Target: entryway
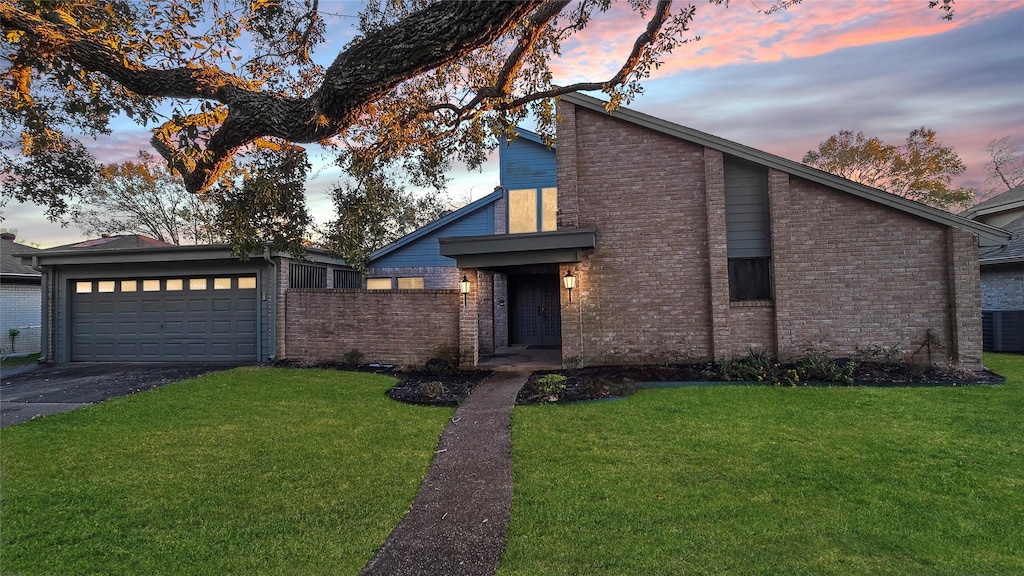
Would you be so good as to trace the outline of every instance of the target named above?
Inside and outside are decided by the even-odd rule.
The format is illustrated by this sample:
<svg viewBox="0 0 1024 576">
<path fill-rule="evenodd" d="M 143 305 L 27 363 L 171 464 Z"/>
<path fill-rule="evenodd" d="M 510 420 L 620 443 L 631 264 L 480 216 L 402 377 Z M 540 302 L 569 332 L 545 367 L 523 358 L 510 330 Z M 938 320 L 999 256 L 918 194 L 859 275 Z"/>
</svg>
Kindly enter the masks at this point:
<svg viewBox="0 0 1024 576">
<path fill-rule="evenodd" d="M 559 281 L 558 273 L 548 274 L 510 274 L 508 278 L 509 304 L 509 346 L 542 346 L 561 347 L 561 327 Z"/>
</svg>

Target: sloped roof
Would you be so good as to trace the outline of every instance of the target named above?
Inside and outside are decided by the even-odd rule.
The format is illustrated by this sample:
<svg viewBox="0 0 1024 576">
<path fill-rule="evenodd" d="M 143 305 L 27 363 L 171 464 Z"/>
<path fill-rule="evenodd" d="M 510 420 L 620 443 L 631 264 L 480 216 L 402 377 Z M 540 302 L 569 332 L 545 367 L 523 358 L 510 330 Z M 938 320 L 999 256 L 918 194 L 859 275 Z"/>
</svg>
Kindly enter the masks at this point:
<svg viewBox="0 0 1024 576">
<path fill-rule="evenodd" d="M 961 213 L 961 215 L 967 218 L 996 213 L 1009 210 L 1024 208 L 1024 183 L 973 206 Z"/>
<path fill-rule="evenodd" d="M 30 266 L 23 264 L 21 259 L 14 256 L 16 254 L 39 252 L 40 250 L 37 248 L 15 242 L 15 237 L 4 233 L 4 237 L 0 238 L 0 274 L 9 277 L 40 277 L 41 273 L 35 270 Z"/>
<path fill-rule="evenodd" d="M 561 96 L 563 101 L 680 139 L 696 143 L 748 161 L 779 170 L 810 181 L 947 226 L 953 226 L 978 235 L 980 246 L 1000 246 L 1009 242 L 1009 234 L 1001 229 L 970 220 L 966 218 L 834 175 L 782 157 L 636 111 L 621 107 L 610 113 L 606 111 L 604 101 L 578 93 Z"/>
<path fill-rule="evenodd" d="M 490 194 L 462 207 L 423 226 L 404 236 L 392 243 L 373 252 L 370 258 L 371 262 L 387 255 L 427 235 L 452 223 L 499 199 L 503 196 L 503 191 L 499 188 Z"/>
<path fill-rule="evenodd" d="M 59 251 L 78 249 L 104 249 L 113 250 L 147 248 L 172 247 L 175 245 L 146 236 L 136 234 L 132 235 L 104 236 L 97 238 L 51 248 L 48 250 Z"/>
<path fill-rule="evenodd" d="M 1001 263 L 1018 262 L 1024 262 L 1024 216 L 1020 216 L 1002 228 L 1014 236 L 1007 245 L 990 248 L 984 248 L 980 250 L 980 261 L 981 265 L 988 265 Z"/>
</svg>

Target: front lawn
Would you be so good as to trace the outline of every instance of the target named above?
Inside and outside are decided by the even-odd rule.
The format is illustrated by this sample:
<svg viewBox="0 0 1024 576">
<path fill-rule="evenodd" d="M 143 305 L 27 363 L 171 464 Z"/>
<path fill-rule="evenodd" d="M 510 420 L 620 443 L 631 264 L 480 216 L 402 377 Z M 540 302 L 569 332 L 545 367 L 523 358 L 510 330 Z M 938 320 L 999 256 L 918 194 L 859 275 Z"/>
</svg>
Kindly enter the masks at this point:
<svg viewBox="0 0 1024 576">
<path fill-rule="evenodd" d="M 357 574 L 402 517 L 415 496 L 452 409 L 408 406 L 389 399 L 383 393 L 395 380 L 383 376 L 320 370 L 244 368 L 219 373 L 0 430 L 0 519 L 0 570 L 5 574 L 327 574 Z"/>
<path fill-rule="evenodd" d="M 1024 356 L 986 355 L 986 366 L 1008 378 L 1006 385 L 922 388 L 841 388 L 705 387 L 647 390 L 624 400 L 584 404 L 516 407 L 513 418 L 514 491 L 509 540 L 498 575 L 747 574 L 1024 574 L 1024 419 Z"/>
</svg>

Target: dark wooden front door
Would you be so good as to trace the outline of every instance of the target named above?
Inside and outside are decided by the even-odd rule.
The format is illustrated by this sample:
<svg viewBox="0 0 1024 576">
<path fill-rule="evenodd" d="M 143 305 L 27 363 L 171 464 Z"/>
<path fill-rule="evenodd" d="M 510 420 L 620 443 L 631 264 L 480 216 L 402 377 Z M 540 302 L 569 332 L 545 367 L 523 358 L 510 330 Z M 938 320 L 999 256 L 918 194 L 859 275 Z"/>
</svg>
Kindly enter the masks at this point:
<svg viewBox="0 0 1024 576">
<path fill-rule="evenodd" d="M 510 343 L 524 345 L 561 345 L 561 331 L 559 281 L 557 274 L 531 274 L 509 276 L 509 285 L 511 309 L 510 314 Z"/>
</svg>

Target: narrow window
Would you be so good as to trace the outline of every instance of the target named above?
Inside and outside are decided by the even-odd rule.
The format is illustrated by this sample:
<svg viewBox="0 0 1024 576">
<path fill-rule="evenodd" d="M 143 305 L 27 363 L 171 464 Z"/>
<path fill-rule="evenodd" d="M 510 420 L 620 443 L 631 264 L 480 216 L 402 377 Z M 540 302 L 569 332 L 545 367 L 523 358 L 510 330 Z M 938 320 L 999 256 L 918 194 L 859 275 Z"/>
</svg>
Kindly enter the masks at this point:
<svg viewBox="0 0 1024 576">
<path fill-rule="evenodd" d="M 535 189 L 509 190 L 509 234 L 537 232 L 537 193 Z"/>
<path fill-rule="evenodd" d="M 189 281 L 189 291 L 197 291 L 206 290 L 208 286 L 208 278 L 190 278 Z"/>
<path fill-rule="evenodd" d="M 183 290 L 183 279 L 167 279 L 166 282 L 165 289 L 168 291 L 179 291 Z"/>
<path fill-rule="evenodd" d="M 256 277 L 238 277 L 238 289 L 256 289 Z"/>
<path fill-rule="evenodd" d="M 92 293 L 92 281 L 80 281 L 75 283 L 75 289 L 76 293 Z"/>
<path fill-rule="evenodd" d="M 767 169 L 758 165 L 727 157 L 724 162 L 725 175 L 726 224 L 730 301 L 771 300 L 771 261 Z"/>
<path fill-rule="evenodd" d="M 366 290 L 392 290 L 392 282 L 391 278 L 367 278 Z"/>
<path fill-rule="evenodd" d="M 97 292 L 102 293 L 111 293 L 115 292 L 116 288 L 116 281 L 98 281 L 97 284 Z"/>
<path fill-rule="evenodd" d="M 160 280 L 143 280 L 143 291 L 148 292 L 153 292 L 160 291 Z"/>
<path fill-rule="evenodd" d="M 232 284 L 232 280 L 229 276 L 224 278 L 214 278 L 214 290 L 227 290 L 231 289 Z"/>
<path fill-rule="evenodd" d="M 137 291 L 137 280 L 121 280 L 121 293 L 133 292 Z"/>
</svg>

